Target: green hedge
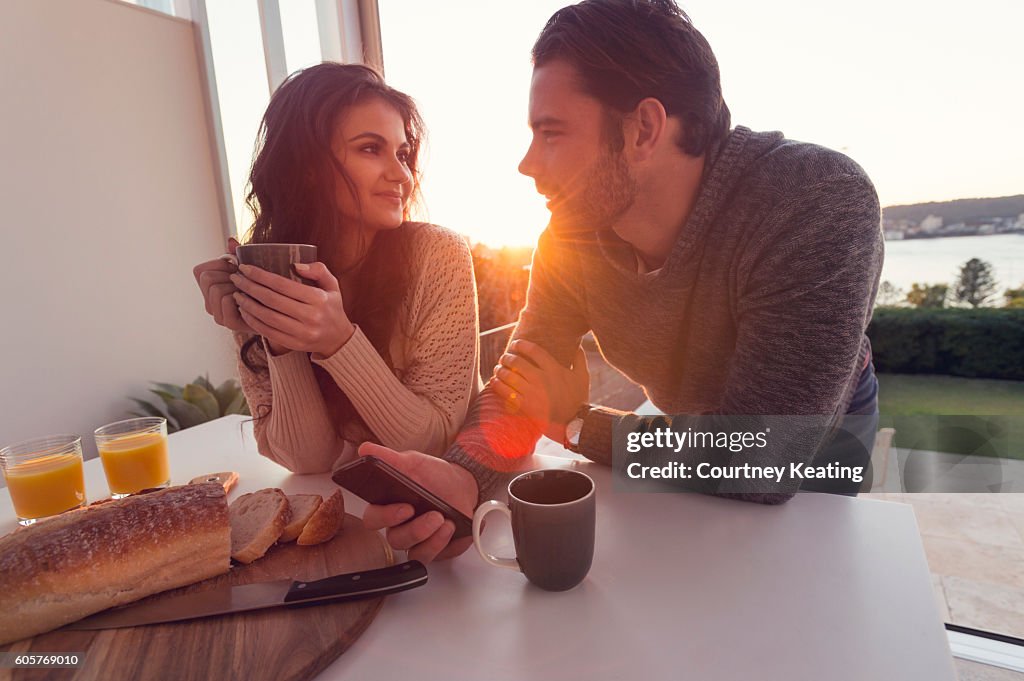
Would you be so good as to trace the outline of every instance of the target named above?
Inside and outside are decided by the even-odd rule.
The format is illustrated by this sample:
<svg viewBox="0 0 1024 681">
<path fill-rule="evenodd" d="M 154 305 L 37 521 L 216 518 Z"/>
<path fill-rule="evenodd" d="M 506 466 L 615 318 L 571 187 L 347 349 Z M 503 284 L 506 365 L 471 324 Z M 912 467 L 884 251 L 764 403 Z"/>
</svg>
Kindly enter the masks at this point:
<svg viewBox="0 0 1024 681">
<path fill-rule="evenodd" d="M 904 373 L 917 373 L 1012 380 L 1024 380 L 1024 309 L 987 308 L 971 309 L 925 309 L 877 308 L 867 333 L 871 339 L 876 369 L 881 372 Z"/>
</svg>

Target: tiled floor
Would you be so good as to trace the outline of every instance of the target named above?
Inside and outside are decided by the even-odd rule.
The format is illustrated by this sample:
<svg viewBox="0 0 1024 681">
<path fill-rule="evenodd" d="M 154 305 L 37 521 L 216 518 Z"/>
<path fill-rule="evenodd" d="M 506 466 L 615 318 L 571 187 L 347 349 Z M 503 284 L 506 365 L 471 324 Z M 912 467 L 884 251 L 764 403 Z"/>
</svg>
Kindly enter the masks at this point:
<svg viewBox="0 0 1024 681">
<path fill-rule="evenodd" d="M 922 494 L 872 493 L 859 496 L 913 505 L 932 576 L 932 582 L 940 611 L 947 622 L 1017 637 L 1024 638 L 1024 494 Z"/>
</svg>

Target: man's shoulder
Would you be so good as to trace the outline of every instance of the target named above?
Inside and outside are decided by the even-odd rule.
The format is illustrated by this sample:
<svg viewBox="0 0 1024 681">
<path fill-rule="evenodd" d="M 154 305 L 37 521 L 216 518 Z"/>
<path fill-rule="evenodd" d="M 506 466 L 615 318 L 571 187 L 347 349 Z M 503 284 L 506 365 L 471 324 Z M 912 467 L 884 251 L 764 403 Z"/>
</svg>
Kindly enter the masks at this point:
<svg viewBox="0 0 1024 681">
<path fill-rule="evenodd" d="M 600 267 L 604 260 L 604 251 L 600 245 L 601 239 L 597 230 L 589 229 L 577 229 L 573 230 L 557 229 L 550 225 L 539 235 L 534 252 L 533 266 L 541 265 L 551 267 L 557 267 L 562 276 L 569 276 L 570 271 L 579 271 L 583 268 L 589 270 L 592 275 L 597 271 L 593 268 Z"/>
<path fill-rule="evenodd" d="M 552 257 L 557 253 L 560 257 L 569 252 L 570 246 L 574 241 L 570 236 L 548 225 L 539 236 L 535 248 L 535 252 L 543 256 Z"/>
<path fill-rule="evenodd" d="M 839 151 L 817 144 L 787 139 L 783 139 L 766 160 L 771 169 L 809 180 L 825 181 L 841 177 L 854 177 L 869 181 L 868 176 L 864 169 L 850 157 Z"/>
<path fill-rule="evenodd" d="M 870 179 L 862 167 L 846 154 L 822 145 L 786 138 L 779 133 L 762 133 L 750 132 L 750 139 L 755 150 L 749 159 L 741 182 L 749 188 L 762 188 L 786 193 L 806 190 L 816 185 L 834 182 L 855 180 L 871 188 Z"/>
<path fill-rule="evenodd" d="M 862 241 L 872 247 L 880 238 L 880 209 L 876 191 L 864 169 L 846 154 L 824 146 L 785 138 L 779 133 L 747 133 L 745 166 L 730 198 L 731 208 L 739 210 L 741 215 L 752 216 L 747 225 L 756 225 L 757 240 L 764 244 L 806 239 L 837 238 Z M 843 230 L 835 229 L 838 221 L 845 221 Z"/>
</svg>

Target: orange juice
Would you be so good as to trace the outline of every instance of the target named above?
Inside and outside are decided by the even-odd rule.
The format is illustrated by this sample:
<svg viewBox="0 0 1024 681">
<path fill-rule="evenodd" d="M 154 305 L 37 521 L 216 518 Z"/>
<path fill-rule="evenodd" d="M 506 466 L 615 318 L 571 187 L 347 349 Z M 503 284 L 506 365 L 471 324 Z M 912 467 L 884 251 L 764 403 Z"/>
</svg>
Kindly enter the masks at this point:
<svg viewBox="0 0 1024 681">
<path fill-rule="evenodd" d="M 85 504 L 84 481 L 81 453 L 44 456 L 27 462 L 9 466 L 4 472 L 16 515 L 24 519 L 36 519 L 57 514 Z"/>
<path fill-rule="evenodd" d="M 126 495 L 148 488 L 165 486 L 169 483 L 170 477 L 167 452 L 167 438 L 165 434 L 157 432 L 124 435 L 98 444 L 98 449 L 110 491 L 115 495 Z"/>
</svg>

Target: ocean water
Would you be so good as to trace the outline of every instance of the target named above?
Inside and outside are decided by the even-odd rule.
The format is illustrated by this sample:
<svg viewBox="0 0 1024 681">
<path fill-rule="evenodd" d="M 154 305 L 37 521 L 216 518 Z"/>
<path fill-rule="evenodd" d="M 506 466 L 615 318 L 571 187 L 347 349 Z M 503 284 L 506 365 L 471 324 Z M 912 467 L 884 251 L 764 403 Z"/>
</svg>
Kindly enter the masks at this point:
<svg viewBox="0 0 1024 681">
<path fill-rule="evenodd" d="M 885 259 L 881 280 L 888 281 L 907 292 L 914 282 L 932 284 L 946 283 L 951 285 L 958 277 L 960 267 L 968 260 L 975 257 L 991 263 L 996 279 L 1000 305 L 1002 293 L 1006 288 L 1016 288 L 1024 286 L 1024 234 L 1000 235 L 890 241 L 885 242 Z"/>
</svg>

